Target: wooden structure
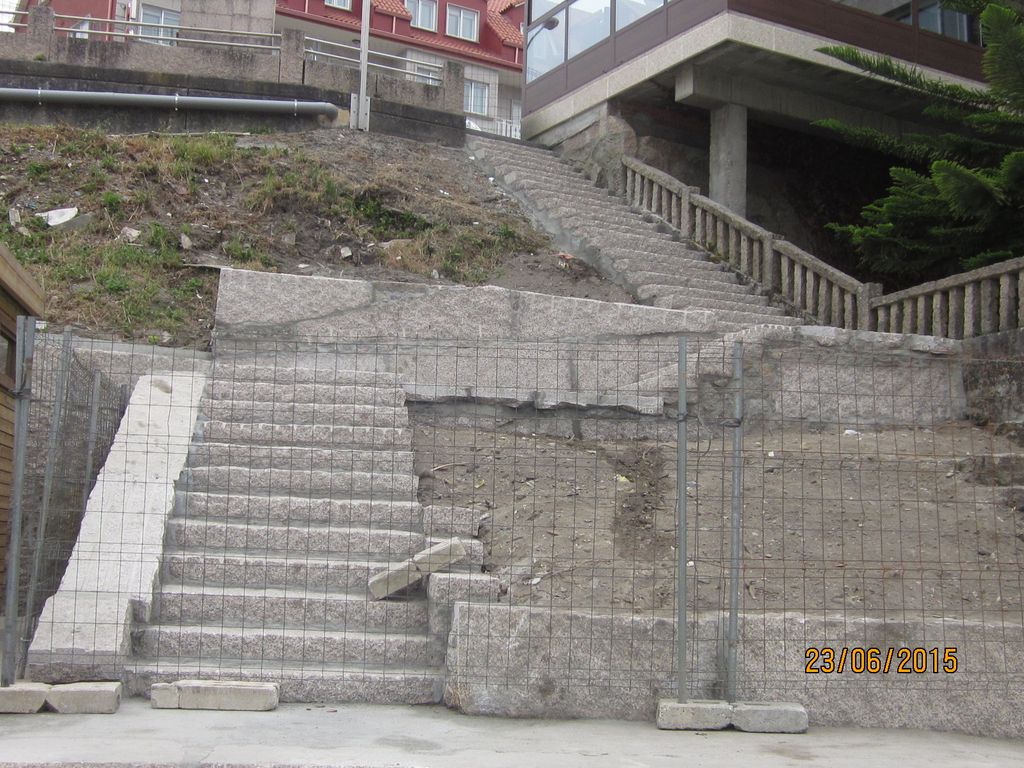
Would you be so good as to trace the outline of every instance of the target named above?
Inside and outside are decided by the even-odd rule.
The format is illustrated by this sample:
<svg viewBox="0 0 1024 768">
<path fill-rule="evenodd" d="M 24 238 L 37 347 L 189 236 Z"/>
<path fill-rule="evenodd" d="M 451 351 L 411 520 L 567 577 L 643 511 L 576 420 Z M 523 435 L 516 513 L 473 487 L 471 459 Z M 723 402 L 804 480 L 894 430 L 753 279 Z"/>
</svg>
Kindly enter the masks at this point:
<svg viewBox="0 0 1024 768">
<path fill-rule="evenodd" d="M 42 316 L 43 310 L 43 295 L 40 287 L 27 271 L 20 265 L 13 254 L 4 244 L 0 242 L 0 585 L 6 580 L 6 555 L 10 534 L 10 509 L 14 445 L 14 380 L 16 352 L 16 318 L 20 315 Z"/>
</svg>

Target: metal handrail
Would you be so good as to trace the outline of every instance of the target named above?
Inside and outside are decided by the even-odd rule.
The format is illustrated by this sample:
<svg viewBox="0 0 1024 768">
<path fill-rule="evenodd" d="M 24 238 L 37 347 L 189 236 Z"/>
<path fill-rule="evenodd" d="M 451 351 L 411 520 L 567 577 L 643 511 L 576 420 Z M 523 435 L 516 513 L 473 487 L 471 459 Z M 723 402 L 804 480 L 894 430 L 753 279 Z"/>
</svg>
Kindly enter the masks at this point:
<svg viewBox="0 0 1024 768">
<path fill-rule="evenodd" d="M 5 28 L 19 29 L 23 29 L 28 27 L 28 23 L 4 22 L 0 23 L 0 32 Z"/>
<path fill-rule="evenodd" d="M 124 20 L 106 19 L 94 17 L 65 15 L 55 14 L 54 18 L 58 20 L 89 21 L 104 25 L 114 25 L 122 27 L 141 27 L 159 29 L 167 29 L 178 31 L 209 33 L 214 33 L 247 37 L 260 37 L 276 39 L 281 39 L 281 33 L 266 33 L 199 27 L 191 27 L 145 22 L 138 20 Z M 62 31 L 69 28 L 55 25 L 55 29 Z M 95 31 L 99 34 L 110 34 L 110 31 Z"/>
<path fill-rule="evenodd" d="M 371 51 L 371 55 L 381 57 L 431 68 L 441 72 L 444 66 L 430 62 L 426 62 L 383 52 Z M 359 47 L 333 41 L 330 41 L 312 37 L 306 37 L 306 43 L 310 42 L 342 48 L 354 51 L 359 51 Z M 318 53 L 327 53 L 320 51 L 310 51 L 307 47 L 307 52 Z"/>
<path fill-rule="evenodd" d="M 392 67 L 387 65 L 369 62 L 367 66 L 375 68 L 426 79 L 430 80 L 432 84 L 440 85 L 443 81 L 439 76 L 431 74 L 417 73 L 404 68 Z M 326 58 L 350 63 L 356 66 L 359 66 L 359 60 L 322 51 L 307 48 L 304 52 L 316 56 L 322 56 Z"/>
</svg>

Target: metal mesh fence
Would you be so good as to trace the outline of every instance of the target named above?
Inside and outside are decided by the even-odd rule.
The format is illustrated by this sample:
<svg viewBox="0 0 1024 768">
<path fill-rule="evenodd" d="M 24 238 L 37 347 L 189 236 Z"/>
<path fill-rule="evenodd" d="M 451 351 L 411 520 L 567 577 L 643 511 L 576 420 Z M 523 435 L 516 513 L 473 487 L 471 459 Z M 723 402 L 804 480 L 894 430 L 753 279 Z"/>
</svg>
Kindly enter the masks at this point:
<svg viewBox="0 0 1024 768">
<path fill-rule="evenodd" d="M 92 369 L 76 354 L 71 334 L 40 333 L 36 335 L 33 363 L 31 404 L 29 410 L 22 521 L 21 604 L 24 613 L 36 615 L 45 600 L 55 592 L 77 537 L 87 498 L 109 449 L 125 406 L 127 387 L 114 384 L 102 371 Z"/>
<path fill-rule="evenodd" d="M 678 339 L 537 342 L 470 340 L 217 340 L 212 365 L 169 366 L 139 380 L 97 485 L 62 588 L 46 605 L 28 660 L 34 677 L 60 680 L 80 669 L 127 678 L 133 691 L 144 694 L 152 682 L 198 677 L 279 681 L 285 700 L 440 701 L 477 713 L 649 717 L 659 696 L 678 696 L 679 508 L 686 512 L 684 697 L 802 701 L 819 722 L 882 722 L 871 701 L 891 701 L 887 724 L 942 723 L 951 697 L 1016 696 L 1024 648 L 1024 523 L 1020 452 L 999 387 L 1020 379 L 1022 361 L 999 361 L 999 377 L 968 375 L 955 345 L 848 342 L 790 333 L 714 340 Z"/>
</svg>

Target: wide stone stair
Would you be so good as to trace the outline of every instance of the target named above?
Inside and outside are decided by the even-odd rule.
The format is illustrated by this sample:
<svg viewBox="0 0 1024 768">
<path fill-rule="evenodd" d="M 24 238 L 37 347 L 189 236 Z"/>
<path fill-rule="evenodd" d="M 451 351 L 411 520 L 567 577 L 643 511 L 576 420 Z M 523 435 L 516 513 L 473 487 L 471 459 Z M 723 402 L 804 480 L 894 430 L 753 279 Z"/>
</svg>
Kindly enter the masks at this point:
<svg viewBox="0 0 1024 768">
<path fill-rule="evenodd" d="M 522 204 L 537 223 L 554 235 L 556 242 L 585 259 L 606 278 L 629 290 L 638 302 L 668 309 L 697 309 L 714 311 L 720 320 L 745 326 L 764 324 L 798 325 L 802 323 L 740 281 L 735 273 L 711 260 L 707 252 L 681 239 L 668 226 L 630 208 L 625 201 L 596 186 L 549 151 L 514 142 L 497 140 L 475 135 L 468 138 L 468 147 L 475 161 Z"/>
<path fill-rule="evenodd" d="M 313 368 L 306 359 L 274 357 L 257 365 L 219 359 L 202 402 L 200 421 L 166 532 L 162 568 L 151 620 L 137 623 L 133 636 L 135 658 L 130 677 L 132 692 L 145 694 L 152 683 L 189 678 L 278 681 L 283 701 L 439 702 L 443 683 L 443 645 L 429 634 L 427 601 L 420 586 L 383 600 L 373 600 L 366 589 L 370 577 L 442 540 L 461 536 L 470 558 L 452 570 L 480 570 L 484 552 L 466 515 L 427 515 L 419 503 L 405 393 L 394 374 L 323 366 L 331 357 L 317 354 Z"/>
</svg>

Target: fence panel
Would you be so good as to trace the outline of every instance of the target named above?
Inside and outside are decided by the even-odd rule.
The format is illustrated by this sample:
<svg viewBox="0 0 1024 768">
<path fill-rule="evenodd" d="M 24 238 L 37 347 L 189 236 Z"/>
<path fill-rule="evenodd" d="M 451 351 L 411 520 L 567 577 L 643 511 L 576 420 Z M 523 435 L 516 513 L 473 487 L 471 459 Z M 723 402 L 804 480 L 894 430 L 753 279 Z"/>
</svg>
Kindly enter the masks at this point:
<svg viewBox="0 0 1024 768">
<path fill-rule="evenodd" d="M 807 705 L 813 723 L 915 726 L 1010 734 L 1021 693 L 1020 659 L 1024 654 L 1022 471 L 1015 420 L 1022 361 L 963 361 L 950 343 L 897 347 L 876 337 L 788 332 L 709 340 L 672 338 L 539 341 L 217 338 L 212 362 L 166 360 L 130 380 L 133 392 L 91 496 L 62 588 L 47 602 L 28 657 L 34 677 L 125 676 L 133 693 L 146 694 L 152 682 L 198 677 L 278 681 L 285 701 L 445 702 L 466 712 L 510 715 L 651 718 L 659 698 L 791 700 Z M 685 546 L 680 549 L 679 508 L 685 508 Z M 980 705 L 989 715 L 984 725 L 971 715 Z"/>
</svg>

